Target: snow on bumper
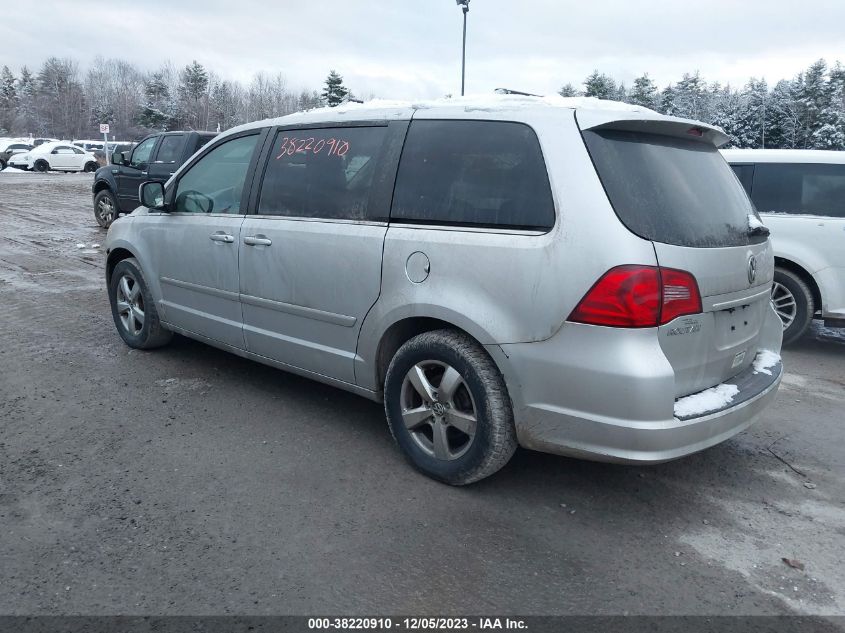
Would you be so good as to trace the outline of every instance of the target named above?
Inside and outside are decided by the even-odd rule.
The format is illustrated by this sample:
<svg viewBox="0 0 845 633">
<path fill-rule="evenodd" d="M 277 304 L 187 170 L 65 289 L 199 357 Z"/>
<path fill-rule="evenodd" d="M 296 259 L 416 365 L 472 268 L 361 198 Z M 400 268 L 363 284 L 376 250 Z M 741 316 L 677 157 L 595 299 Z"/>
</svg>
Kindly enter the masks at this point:
<svg viewBox="0 0 845 633">
<path fill-rule="evenodd" d="M 502 345 L 500 354 L 494 346 L 487 346 L 504 373 L 513 401 L 517 435 L 521 446 L 540 451 L 600 461 L 647 464 L 665 462 L 703 450 L 728 439 L 753 424 L 775 397 L 782 374 L 781 361 L 754 364 L 724 384 L 720 391 L 731 396 L 718 403 L 711 401 L 703 412 L 698 407 L 681 416 L 673 414 L 672 402 L 664 396 L 675 388 L 672 369 L 661 353 L 655 337 L 645 332 L 615 333 L 610 328 L 568 327 L 544 344 Z M 594 353 L 599 340 L 619 338 L 609 343 L 616 353 L 617 363 L 610 368 Z"/>
</svg>

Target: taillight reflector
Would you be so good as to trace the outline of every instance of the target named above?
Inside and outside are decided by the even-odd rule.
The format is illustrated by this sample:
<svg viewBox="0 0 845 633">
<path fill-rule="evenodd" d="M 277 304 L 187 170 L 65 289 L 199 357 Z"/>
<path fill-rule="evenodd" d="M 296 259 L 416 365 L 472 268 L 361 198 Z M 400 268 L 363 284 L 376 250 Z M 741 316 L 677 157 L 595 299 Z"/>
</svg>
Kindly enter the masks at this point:
<svg viewBox="0 0 845 633">
<path fill-rule="evenodd" d="M 626 265 L 613 268 L 603 275 L 585 295 L 567 319 L 576 322 L 613 327 L 656 327 L 683 315 L 700 313 L 702 309 L 698 285 L 693 275 L 685 271 L 648 266 Z"/>
</svg>

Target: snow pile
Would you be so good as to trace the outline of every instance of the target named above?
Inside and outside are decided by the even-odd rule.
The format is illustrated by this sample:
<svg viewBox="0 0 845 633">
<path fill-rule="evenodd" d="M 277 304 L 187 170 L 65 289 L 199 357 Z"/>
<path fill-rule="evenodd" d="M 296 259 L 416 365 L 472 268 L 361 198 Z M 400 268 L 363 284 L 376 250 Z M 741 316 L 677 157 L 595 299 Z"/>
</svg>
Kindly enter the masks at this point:
<svg viewBox="0 0 845 633">
<path fill-rule="evenodd" d="M 739 388 L 735 385 L 725 384 L 721 384 L 706 390 L 678 399 L 674 405 L 674 415 L 679 418 L 696 416 L 720 409 L 730 403 L 739 392 Z"/>
<path fill-rule="evenodd" d="M 6 167 L 5 169 L 1 170 L 0 169 L 0 173 L 25 173 L 24 170 L 12 167 Z"/>
<path fill-rule="evenodd" d="M 780 355 L 775 352 L 767 350 L 764 350 L 757 353 L 752 366 L 755 374 L 762 373 L 769 375 L 773 375 L 770 369 L 780 363 L 781 359 Z"/>
<path fill-rule="evenodd" d="M 747 219 L 748 217 L 748 223 L 749 229 L 753 230 L 760 228 L 765 228 L 765 226 L 760 219 L 753 214 L 748 214 Z"/>
</svg>

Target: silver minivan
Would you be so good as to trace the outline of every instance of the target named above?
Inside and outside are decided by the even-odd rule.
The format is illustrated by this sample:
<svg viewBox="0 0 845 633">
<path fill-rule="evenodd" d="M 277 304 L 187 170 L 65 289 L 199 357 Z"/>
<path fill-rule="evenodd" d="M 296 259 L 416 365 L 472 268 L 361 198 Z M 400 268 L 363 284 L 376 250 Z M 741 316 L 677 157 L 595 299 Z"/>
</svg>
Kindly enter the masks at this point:
<svg viewBox="0 0 845 633">
<path fill-rule="evenodd" d="M 419 471 L 449 484 L 467 484 L 494 473 L 508 461 L 517 446 L 595 460 L 640 463 L 664 462 L 715 445 L 749 426 L 774 398 L 781 376 L 781 323 L 770 302 L 774 265 L 768 234 L 736 177 L 715 148 L 728 139 L 717 128 L 611 102 L 501 96 L 414 104 L 348 104 L 245 125 L 222 134 L 191 158 L 166 184 L 146 183 L 140 187 L 141 208 L 111 224 L 106 245 L 109 295 L 117 331 L 129 346 L 144 349 L 165 345 L 175 333 L 384 402 L 388 425 L 401 450 Z"/>
</svg>

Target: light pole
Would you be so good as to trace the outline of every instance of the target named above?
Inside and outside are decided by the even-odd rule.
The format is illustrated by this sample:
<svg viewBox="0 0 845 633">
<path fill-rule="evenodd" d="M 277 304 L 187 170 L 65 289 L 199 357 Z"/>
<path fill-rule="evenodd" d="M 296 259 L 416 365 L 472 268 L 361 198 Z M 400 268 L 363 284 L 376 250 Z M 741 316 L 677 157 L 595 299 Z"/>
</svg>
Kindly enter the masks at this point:
<svg viewBox="0 0 845 633">
<path fill-rule="evenodd" d="M 470 0 L 456 0 L 456 4 L 462 8 L 463 16 L 463 29 L 462 52 L 461 90 L 461 96 L 464 96 L 465 90 L 465 68 L 466 46 L 466 33 L 467 15 L 469 8 L 469 4 Z"/>
</svg>

